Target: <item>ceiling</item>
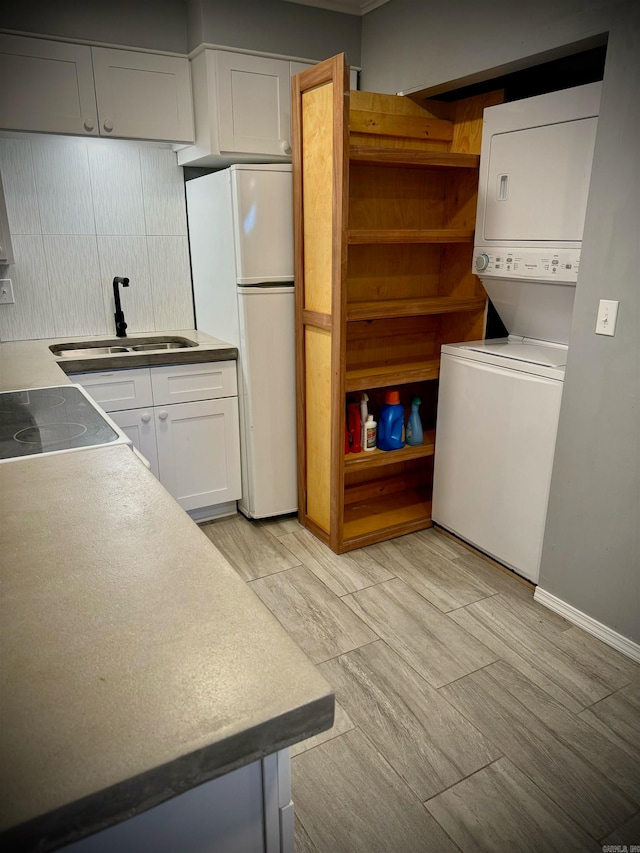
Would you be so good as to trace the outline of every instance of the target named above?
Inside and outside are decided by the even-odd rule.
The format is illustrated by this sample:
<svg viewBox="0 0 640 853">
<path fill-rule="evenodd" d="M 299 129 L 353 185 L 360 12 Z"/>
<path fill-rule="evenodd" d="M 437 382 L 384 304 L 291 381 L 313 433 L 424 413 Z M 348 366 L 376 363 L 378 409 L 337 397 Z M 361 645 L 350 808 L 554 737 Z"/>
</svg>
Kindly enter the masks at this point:
<svg viewBox="0 0 640 853">
<path fill-rule="evenodd" d="M 387 0 L 285 0 L 288 2 L 311 6 L 354 15 L 361 16 L 389 1 Z"/>
</svg>

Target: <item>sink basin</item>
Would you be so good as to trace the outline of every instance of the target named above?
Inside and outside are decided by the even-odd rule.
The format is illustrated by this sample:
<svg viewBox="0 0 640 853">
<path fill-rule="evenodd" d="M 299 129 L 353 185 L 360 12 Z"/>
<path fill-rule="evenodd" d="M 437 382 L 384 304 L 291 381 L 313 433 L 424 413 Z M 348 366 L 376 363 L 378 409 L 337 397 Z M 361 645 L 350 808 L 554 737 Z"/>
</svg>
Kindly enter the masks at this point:
<svg viewBox="0 0 640 853">
<path fill-rule="evenodd" d="M 89 347 L 81 347 L 70 349 L 62 348 L 55 354 L 65 357 L 91 357 L 97 355 L 108 355 L 118 353 L 125 353 L 130 351 L 127 347 L 117 346 L 94 346 Z"/>
<path fill-rule="evenodd" d="M 188 347 L 190 345 L 181 342 L 173 341 L 165 341 L 161 342 L 148 343 L 130 346 L 129 349 L 136 352 L 160 350 L 179 349 Z"/>
<path fill-rule="evenodd" d="M 123 339 L 95 341 L 82 341 L 57 344 L 50 347 L 51 352 L 58 357 L 69 358 L 88 358 L 99 355 L 108 355 L 190 348 L 199 345 L 195 342 L 183 337 L 173 336 L 147 336 L 124 341 Z"/>
</svg>

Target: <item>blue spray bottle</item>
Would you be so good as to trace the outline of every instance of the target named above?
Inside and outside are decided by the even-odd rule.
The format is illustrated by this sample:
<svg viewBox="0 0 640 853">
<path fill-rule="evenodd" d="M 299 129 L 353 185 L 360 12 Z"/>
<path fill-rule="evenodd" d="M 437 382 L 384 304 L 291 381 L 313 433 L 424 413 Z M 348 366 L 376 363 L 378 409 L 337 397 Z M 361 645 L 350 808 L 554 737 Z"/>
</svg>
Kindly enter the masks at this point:
<svg viewBox="0 0 640 853">
<path fill-rule="evenodd" d="M 406 428 L 406 443 L 412 446 L 423 444 L 423 430 L 418 410 L 421 401 L 419 397 L 414 397 L 411 403 L 411 412 L 409 416 Z"/>
</svg>

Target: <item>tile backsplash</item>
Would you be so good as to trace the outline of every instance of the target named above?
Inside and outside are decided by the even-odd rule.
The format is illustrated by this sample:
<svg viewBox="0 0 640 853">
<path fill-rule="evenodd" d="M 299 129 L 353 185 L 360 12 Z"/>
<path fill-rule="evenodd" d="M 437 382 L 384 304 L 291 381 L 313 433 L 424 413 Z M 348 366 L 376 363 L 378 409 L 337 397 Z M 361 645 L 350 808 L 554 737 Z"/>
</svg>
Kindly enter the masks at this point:
<svg viewBox="0 0 640 853">
<path fill-rule="evenodd" d="M 16 304 L 0 305 L 0 337 L 1 341 L 114 333 L 113 276 L 128 276 L 131 287 L 121 290 L 121 300 L 129 332 L 145 332 L 192 328 L 194 324 L 183 175 L 171 148 L 117 141 L 22 135 L 0 137 L 0 165 L 16 264 L 0 267 L 0 278 L 12 278 Z"/>
</svg>

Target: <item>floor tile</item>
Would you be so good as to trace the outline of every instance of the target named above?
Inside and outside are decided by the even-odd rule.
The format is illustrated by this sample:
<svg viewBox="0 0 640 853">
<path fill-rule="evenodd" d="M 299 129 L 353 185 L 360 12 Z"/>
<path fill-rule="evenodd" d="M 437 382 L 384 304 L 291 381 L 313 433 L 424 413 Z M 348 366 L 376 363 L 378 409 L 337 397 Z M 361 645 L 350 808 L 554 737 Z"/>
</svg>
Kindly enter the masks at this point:
<svg viewBox="0 0 640 853">
<path fill-rule="evenodd" d="M 281 536 L 279 540 L 297 559 L 309 569 L 335 593 L 339 596 L 365 588 L 393 577 L 382 565 L 362 550 L 358 552 L 358 560 L 349 554 L 337 555 L 315 536 L 304 528 L 297 532 Z"/>
<path fill-rule="evenodd" d="M 608 779 L 604 772 L 588 761 L 550 728 L 554 721 L 546 717 L 542 719 L 526 706 L 539 689 L 506 663 L 501 661 L 442 688 L 440 692 L 501 749 L 508 758 L 586 831 L 594 838 L 600 838 L 628 819 L 637 811 L 637 807 L 627 795 Z"/>
<path fill-rule="evenodd" d="M 307 569 L 303 567 L 297 567 L 253 581 L 249 584 L 298 644 L 316 664 L 378 639 L 377 635 L 347 606 Z"/>
<path fill-rule="evenodd" d="M 618 845 L 622 846 L 626 845 L 629 850 L 633 844 L 640 850 L 640 812 L 624 824 L 617 828 L 610 834 L 601 840 L 602 848 L 606 845 Z"/>
<path fill-rule="evenodd" d="M 426 545 L 421 539 L 411 536 L 405 536 L 363 549 L 374 557 L 388 569 L 439 609 L 446 612 L 495 594 L 496 590 L 479 580 L 471 573 L 451 560 L 440 555 Z"/>
<path fill-rule="evenodd" d="M 335 713 L 334 724 L 332 728 L 317 735 L 295 744 L 290 748 L 292 758 L 316 746 L 355 728 L 356 725 L 340 703 L 336 700 L 335 705 Z"/>
<path fill-rule="evenodd" d="M 395 579 L 342 598 L 357 614 L 408 663 L 434 687 L 441 686 L 496 660 L 497 656 L 399 579 Z"/>
<path fill-rule="evenodd" d="M 532 598 L 534 587 L 528 582 L 524 581 L 508 569 L 499 567 L 454 539 L 433 529 L 429 529 L 414 534 L 420 539 L 433 551 L 453 561 L 470 572 L 497 592 L 509 592 L 516 596 L 524 598 Z"/>
<path fill-rule="evenodd" d="M 239 514 L 230 518 L 201 525 L 201 529 L 223 554 L 244 580 L 251 580 L 268 575 L 299 565 L 300 561 L 275 538 L 265 531 L 263 527 Z"/>
<path fill-rule="evenodd" d="M 634 684 L 617 691 L 579 714 L 579 717 L 631 756 L 640 767 L 640 686 Z"/>
<path fill-rule="evenodd" d="M 640 807 L 640 765 L 626 749 L 613 744 L 609 738 L 597 731 L 578 715 L 572 713 L 545 692 L 505 663 L 501 662 L 491 668 L 492 675 L 504 690 L 523 705 L 552 733 L 597 770 L 602 776 L 607 778 Z"/>
<path fill-rule="evenodd" d="M 304 753 L 292 760 L 293 797 L 300 820 L 319 853 L 392 853 L 451 853 L 458 850 L 439 825 L 365 737 L 356 729 Z"/>
<path fill-rule="evenodd" d="M 296 813 L 294 828 L 294 847 L 295 853 L 319 853 L 319 852 L 309 837 Z"/>
<path fill-rule="evenodd" d="M 347 710 L 351 718 L 364 731 L 377 749 L 412 789 L 420 800 L 425 800 L 486 765 L 502 754 L 493 745 L 433 688 L 383 642 L 379 641 L 322 664 L 318 668 L 335 690 L 337 699 Z"/>
<path fill-rule="evenodd" d="M 578 712 L 627 683 L 629 679 L 621 678 L 617 672 L 591 671 L 574 656 L 562 649 L 555 640 L 559 635 L 547 634 L 533 627 L 528 607 L 523 605 L 517 600 L 501 594 L 450 613 L 450 618 L 491 649 L 499 657 L 507 661 L 513 666 L 571 710 Z"/>
<path fill-rule="evenodd" d="M 608 692 L 632 683 L 640 686 L 640 664 L 576 626 L 572 626 L 559 635 L 551 638 L 552 642 L 566 654 L 574 660 L 577 666 L 581 666 L 592 678 L 599 681 Z"/>
<path fill-rule="evenodd" d="M 258 520 L 256 523 L 266 531 L 276 537 L 279 537 L 290 533 L 294 533 L 305 529 L 298 523 L 297 515 L 291 516 L 280 516 Z"/>
<path fill-rule="evenodd" d="M 504 849 L 514 853 L 565 853 L 571 851 L 601 851 L 601 846 L 588 835 L 524 774 L 507 759 L 503 758 L 478 772 L 427 802 L 426 807 L 448 833 L 464 853 L 493 853 Z"/>
</svg>

